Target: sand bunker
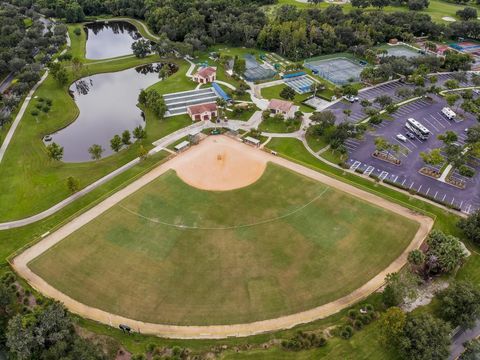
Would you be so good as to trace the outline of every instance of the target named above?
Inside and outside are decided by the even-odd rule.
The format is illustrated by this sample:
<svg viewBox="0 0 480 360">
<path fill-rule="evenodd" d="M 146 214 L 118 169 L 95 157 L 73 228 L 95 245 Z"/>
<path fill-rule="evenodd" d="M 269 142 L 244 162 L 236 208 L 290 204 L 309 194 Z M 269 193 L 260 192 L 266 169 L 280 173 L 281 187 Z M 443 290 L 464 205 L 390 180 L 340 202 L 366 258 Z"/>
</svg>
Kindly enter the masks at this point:
<svg viewBox="0 0 480 360">
<path fill-rule="evenodd" d="M 226 191 L 241 188 L 250 185 L 256 181 L 261 177 L 265 170 L 267 162 L 262 153 L 239 142 L 222 136 L 209 137 L 196 146 L 194 151 L 188 151 L 178 157 L 176 163 L 172 167 L 180 178 L 189 185 L 200 189 L 214 191 Z"/>
</svg>

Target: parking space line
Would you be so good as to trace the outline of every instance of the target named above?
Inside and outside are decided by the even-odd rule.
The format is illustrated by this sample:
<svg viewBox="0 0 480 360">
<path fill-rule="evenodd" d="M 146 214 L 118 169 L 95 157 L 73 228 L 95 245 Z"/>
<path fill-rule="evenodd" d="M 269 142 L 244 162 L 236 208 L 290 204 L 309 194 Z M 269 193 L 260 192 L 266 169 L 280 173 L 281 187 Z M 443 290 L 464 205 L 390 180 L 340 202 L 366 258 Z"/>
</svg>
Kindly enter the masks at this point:
<svg viewBox="0 0 480 360">
<path fill-rule="evenodd" d="M 420 185 L 420 186 L 417 191 L 420 192 L 423 185 Z"/>
<path fill-rule="evenodd" d="M 385 171 L 382 171 L 379 177 L 380 180 L 384 180 L 388 175 L 389 173 Z"/>
<path fill-rule="evenodd" d="M 417 148 L 417 145 L 411 141 L 411 140 L 407 138 L 407 140 L 410 144 L 416 148 Z"/>
<path fill-rule="evenodd" d="M 361 162 L 359 161 L 355 161 L 353 165 L 349 168 L 354 171 L 361 165 Z"/>
<path fill-rule="evenodd" d="M 463 202 L 465 201 L 462 200 L 459 207 L 462 208 Z"/>
<path fill-rule="evenodd" d="M 402 183 L 402 187 L 406 181 L 406 179 L 405 178 L 403 182 Z"/>
<path fill-rule="evenodd" d="M 399 176 L 395 176 L 397 177 L 392 181 L 396 182 L 397 181 Z"/>
<path fill-rule="evenodd" d="M 413 151 L 409 148 L 402 142 L 395 138 L 393 139 L 396 140 L 400 145 L 406 149 L 407 149 L 408 152 L 412 152 Z"/>
<path fill-rule="evenodd" d="M 439 121 L 431 114 L 430 115 L 432 118 L 433 119 L 443 128 L 447 127 L 444 125 Z"/>
<path fill-rule="evenodd" d="M 451 205 L 453 205 L 454 201 L 455 198 L 453 198 L 451 202 Z"/>
<path fill-rule="evenodd" d="M 364 174 L 368 176 L 369 175 L 373 172 L 375 168 L 372 166 L 368 166 L 364 173 Z"/>
<path fill-rule="evenodd" d="M 426 193 L 426 195 L 428 195 L 430 190 L 430 187 L 429 187 Z"/>
<path fill-rule="evenodd" d="M 466 211 L 467 214 L 470 214 L 471 204 L 469 204 L 468 209 Z"/>
<path fill-rule="evenodd" d="M 436 199 L 438 194 L 438 190 L 435 194 L 434 198 Z"/>
<path fill-rule="evenodd" d="M 445 201 L 446 195 L 445 193 L 444 196 L 442 200 L 443 201 Z"/>
<path fill-rule="evenodd" d="M 437 131 L 438 131 L 440 130 L 436 127 L 430 122 L 425 118 L 423 118 L 424 120 L 425 121 L 432 127 Z"/>
<path fill-rule="evenodd" d="M 414 182 L 412 182 L 409 188 L 409 189 L 413 189 L 412 188 L 414 184 Z"/>
</svg>

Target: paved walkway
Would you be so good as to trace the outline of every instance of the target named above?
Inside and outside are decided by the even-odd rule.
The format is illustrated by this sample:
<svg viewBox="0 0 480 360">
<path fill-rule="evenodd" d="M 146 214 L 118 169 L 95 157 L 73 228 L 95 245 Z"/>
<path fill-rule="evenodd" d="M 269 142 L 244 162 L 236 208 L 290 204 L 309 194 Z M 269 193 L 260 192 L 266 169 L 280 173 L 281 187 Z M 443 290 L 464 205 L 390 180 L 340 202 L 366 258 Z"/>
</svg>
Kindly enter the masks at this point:
<svg viewBox="0 0 480 360">
<path fill-rule="evenodd" d="M 385 269 L 355 291 L 335 301 L 322 305 L 310 310 L 273 319 L 242 324 L 202 326 L 182 326 L 148 323 L 127 318 L 82 304 L 56 289 L 30 270 L 27 265 L 32 260 L 57 244 L 67 236 L 92 220 L 173 167 L 176 163 L 194 155 L 197 147 L 192 148 L 156 168 L 76 218 L 22 253 L 13 260 L 12 266 L 18 274 L 28 281 L 31 286 L 45 295 L 63 302 L 69 310 L 83 317 L 87 318 L 116 327 L 125 323 L 133 329 L 137 329 L 144 334 L 150 334 L 170 338 L 207 339 L 250 336 L 261 333 L 291 328 L 297 325 L 314 321 L 331 315 L 363 299 L 382 286 L 386 275 L 400 270 L 405 264 L 410 251 L 419 247 L 430 231 L 434 222 L 431 218 L 421 215 L 388 200 L 345 183 L 288 160 L 245 145 L 245 151 L 259 151 L 266 161 L 274 163 L 332 187 L 350 194 L 419 223 L 419 229 L 409 245 L 400 256 Z M 238 141 L 224 137 L 230 141 Z"/>
</svg>

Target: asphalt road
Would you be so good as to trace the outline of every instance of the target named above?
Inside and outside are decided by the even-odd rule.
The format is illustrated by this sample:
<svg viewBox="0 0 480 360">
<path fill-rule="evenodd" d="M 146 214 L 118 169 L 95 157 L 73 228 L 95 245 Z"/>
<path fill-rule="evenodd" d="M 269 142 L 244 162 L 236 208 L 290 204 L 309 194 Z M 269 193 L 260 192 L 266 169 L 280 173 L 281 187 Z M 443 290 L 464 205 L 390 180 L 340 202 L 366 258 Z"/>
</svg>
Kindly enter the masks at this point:
<svg viewBox="0 0 480 360">
<path fill-rule="evenodd" d="M 464 346 L 463 345 L 465 342 L 480 336 L 480 320 L 477 320 L 476 324 L 474 328 L 461 331 L 456 334 L 452 339 L 452 343 L 450 347 L 450 353 L 449 360 L 454 360 L 458 358 L 462 354 L 464 350 Z"/>
</svg>

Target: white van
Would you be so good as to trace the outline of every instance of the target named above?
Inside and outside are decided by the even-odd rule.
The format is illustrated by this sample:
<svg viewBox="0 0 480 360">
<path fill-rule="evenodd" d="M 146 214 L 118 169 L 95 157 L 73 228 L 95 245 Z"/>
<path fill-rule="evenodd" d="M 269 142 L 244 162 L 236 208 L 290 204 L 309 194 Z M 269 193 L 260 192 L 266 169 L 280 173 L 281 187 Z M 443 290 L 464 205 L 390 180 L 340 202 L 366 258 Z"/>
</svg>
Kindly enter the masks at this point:
<svg viewBox="0 0 480 360">
<path fill-rule="evenodd" d="M 396 137 L 397 139 L 403 142 L 406 142 L 407 140 L 407 138 L 403 135 L 401 134 L 397 134 Z"/>
<path fill-rule="evenodd" d="M 442 114 L 446 116 L 449 120 L 453 120 L 456 116 L 455 112 L 453 111 L 448 107 L 444 107 L 442 110 Z"/>
</svg>

